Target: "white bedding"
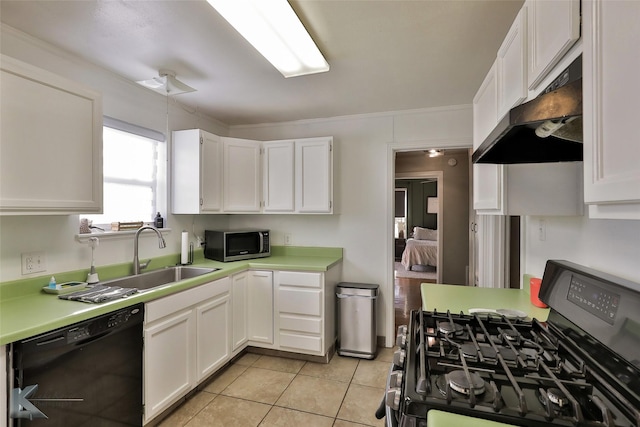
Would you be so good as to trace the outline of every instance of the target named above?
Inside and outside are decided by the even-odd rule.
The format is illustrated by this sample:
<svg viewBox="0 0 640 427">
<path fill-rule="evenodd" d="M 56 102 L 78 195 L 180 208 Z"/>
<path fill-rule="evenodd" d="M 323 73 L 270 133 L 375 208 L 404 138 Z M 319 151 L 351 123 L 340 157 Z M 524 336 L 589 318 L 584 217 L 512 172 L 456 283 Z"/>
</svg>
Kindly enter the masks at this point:
<svg viewBox="0 0 640 427">
<path fill-rule="evenodd" d="M 437 266 L 438 252 L 438 242 L 434 240 L 418 240 L 409 238 L 406 242 L 406 246 L 402 256 L 401 264 L 409 271 L 413 265 L 424 265 Z"/>
</svg>

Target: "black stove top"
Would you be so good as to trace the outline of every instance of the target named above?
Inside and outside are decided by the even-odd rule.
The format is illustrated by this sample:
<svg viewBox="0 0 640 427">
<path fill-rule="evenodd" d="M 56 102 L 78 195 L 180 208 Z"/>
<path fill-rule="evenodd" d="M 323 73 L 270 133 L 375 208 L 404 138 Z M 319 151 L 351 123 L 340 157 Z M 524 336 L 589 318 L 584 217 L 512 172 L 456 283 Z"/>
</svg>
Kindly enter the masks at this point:
<svg viewBox="0 0 640 427">
<path fill-rule="evenodd" d="M 565 262 L 549 261 L 543 281 L 542 299 L 552 308 L 548 321 L 513 319 L 491 314 L 476 315 L 430 311 L 413 311 L 408 328 L 401 328 L 398 342 L 401 348 L 396 354 L 395 369 L 402 367 L 402 380 L 395 380 L 401 393 L 398 403 L 397 417 L 401 427 L 423 425 L 428 410 L 435 409 L 524 426 L 560 425 L 565 426 L 640 426 L 640 292 L 629 289 L 625 290 L 599 276 L 595 279 L 592 271 Z M 563 315 L 554 307 L 563 307 Z"/>
</svg>

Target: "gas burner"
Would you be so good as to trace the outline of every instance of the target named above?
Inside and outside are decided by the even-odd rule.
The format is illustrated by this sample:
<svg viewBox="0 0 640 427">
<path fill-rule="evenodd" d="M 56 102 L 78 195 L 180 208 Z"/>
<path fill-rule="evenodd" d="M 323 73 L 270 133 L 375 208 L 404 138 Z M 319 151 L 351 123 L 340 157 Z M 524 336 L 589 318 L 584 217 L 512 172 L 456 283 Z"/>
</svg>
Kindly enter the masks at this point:
<svg viewBox="0 0 640 427">
<path fill-rule="evenodd" d="M 556 388 L 549 388 L 547 391 L 547 396 L 551 402 L 559 406 L 559 407 L 563 407 L 567 405 L 568 404 L 568 400 L 565 395 L 560 389 Z"/>
<path fill-rule="evenodd" d="M 502 336 L 508 341 L 513 342 L 517 341 L 520 337 L 520 335 L 517 331 L 513 330 L 506 330 L 508 331 L 503 331 Z"/>
<path fill-rule="evenodd" d="M 462 333 L 464 328 L 460 325 L 456 323 L 450 322 L 446 322 L 442 321 L 444 322 L 438 322 L 438 331 L 446 335 L 458 335 Z"/>
<path fill-rule="evenodd" d="M 485 383 L 481 376 L 474 372 L 470 372 L 468 378 L 464 370 L 456 370 L 444 375 L 439 376 L 436 380 L 436 384 L 438 388 L 443 395 L 447 395 L 447 376 L 448 378 L 448 386 L 454 391 L 467 396 L 473 392 L 474 395 L 482 395 L 485 391 Z"/>
<path fill-rule="evenodd" d="M 474 344 L 470 343 L 466 343 L 461 345 L 459 350 L 461 354 L 465 357 L 470 358 L 478 358 L 478 350 Z M 492 359 L 496 359 L 496 352 L 493 348 L 488 345 L 484 345 L 480 344 L 479 346 L 481 354 L 485 358 Z"/>
</svg>

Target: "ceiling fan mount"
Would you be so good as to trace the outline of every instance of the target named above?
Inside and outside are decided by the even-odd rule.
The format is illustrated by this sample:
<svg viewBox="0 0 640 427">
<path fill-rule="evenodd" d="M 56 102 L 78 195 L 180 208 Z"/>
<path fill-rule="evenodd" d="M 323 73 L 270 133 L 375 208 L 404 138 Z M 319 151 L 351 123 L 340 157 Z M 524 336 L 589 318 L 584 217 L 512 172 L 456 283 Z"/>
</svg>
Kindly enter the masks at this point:
<svg viewBox="0 0 640 427">
<path fill-rule="evenodd" d="M 158 76 L 151 79 L 138 81 L 136 82 L 139 84 L 154 91 L 166 96 L 170 96 L 197 91 L 195 89 L 178 80 L 175 71 L 164 69 L 159 69 Z"/>
</svg>

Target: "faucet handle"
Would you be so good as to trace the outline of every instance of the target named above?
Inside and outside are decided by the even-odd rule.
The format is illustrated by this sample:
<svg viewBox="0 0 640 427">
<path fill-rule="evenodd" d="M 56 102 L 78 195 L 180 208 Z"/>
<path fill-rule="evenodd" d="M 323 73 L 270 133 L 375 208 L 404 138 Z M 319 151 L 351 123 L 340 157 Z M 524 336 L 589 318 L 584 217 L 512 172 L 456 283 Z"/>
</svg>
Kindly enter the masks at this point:
<svg viewBox="0 0 640 427">
<path fill-rule="evenodd" d="M 140 262 L 139 265 L 139 269 L 142 270 L 148 267 L 149 264 L 151 263 L 152 259 L 147 260 L 149 261 L 144 262 Z"/>
</svg>

